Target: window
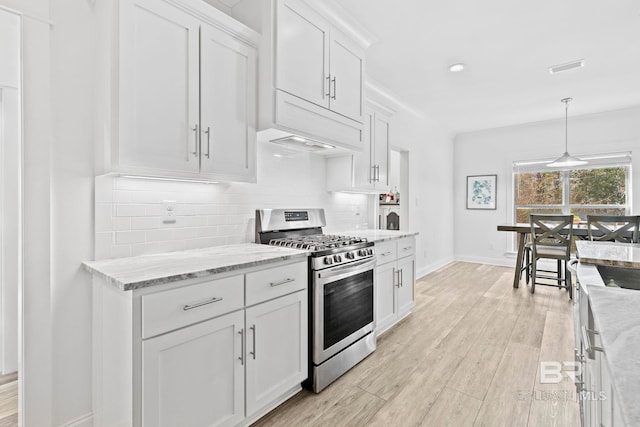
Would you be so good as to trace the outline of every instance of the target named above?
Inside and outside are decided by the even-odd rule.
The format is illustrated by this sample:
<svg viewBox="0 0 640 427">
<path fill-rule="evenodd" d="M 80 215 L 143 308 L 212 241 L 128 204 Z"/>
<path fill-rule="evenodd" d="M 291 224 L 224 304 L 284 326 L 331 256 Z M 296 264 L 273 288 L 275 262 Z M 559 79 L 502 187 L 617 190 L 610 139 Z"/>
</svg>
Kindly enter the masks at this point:
<svg viewBox="0 0 640 427">
<path fill-rule="evenodd" d="M 631 173 L 631 161 L 630 152 L 606 155 L 582 157 L 590 163 L 584 167 L 567 170 L 557 170 L 546 167 L 547 161 L 515 162 L 513 170 L 514 180 L 514 218 L 516 222 L 529 223 L 529 213 L 556 213 L 577 215 L 582 220 L 586 220 L 586 215 L 591 213 L 624 215 L 630 213 L 630 203 L 629 196 Z"/>
</svg>

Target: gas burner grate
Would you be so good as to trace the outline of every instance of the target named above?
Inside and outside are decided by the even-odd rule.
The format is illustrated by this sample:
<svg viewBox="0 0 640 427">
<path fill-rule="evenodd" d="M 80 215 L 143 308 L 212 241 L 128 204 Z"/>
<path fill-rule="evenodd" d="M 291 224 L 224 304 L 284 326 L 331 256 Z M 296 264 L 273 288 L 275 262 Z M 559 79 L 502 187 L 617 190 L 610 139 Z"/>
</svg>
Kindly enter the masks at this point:
<svg viewBox="0 0 640 427">
<path fill-rule="evenodd" d="M 367 242 L 366 238 L 351 236 L 332 235 L 318 234 L 320 235 L 300 236 L 287 238 L 271 239 L 268 245 L 310 250 L 315 251 L 345 247 L 360 243 Z"/>
</svg>

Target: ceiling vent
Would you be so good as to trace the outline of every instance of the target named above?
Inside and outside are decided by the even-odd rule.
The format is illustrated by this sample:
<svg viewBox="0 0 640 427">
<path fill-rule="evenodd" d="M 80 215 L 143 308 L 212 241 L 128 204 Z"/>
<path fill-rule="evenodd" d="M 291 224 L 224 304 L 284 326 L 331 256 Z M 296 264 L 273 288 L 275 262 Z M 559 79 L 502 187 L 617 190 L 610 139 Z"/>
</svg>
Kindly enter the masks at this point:
<svg viewBox="0 0 640 427">
<path fill-rule="evenodd" d="M 572 69 L 584 67 L 585 63 L 584 59 L 574 61 L 564 64 L 553 66 L 549 68 L 550 75 L 551 74 L 555 74 L 561 72 L 567 71 Z"/>
</svg>

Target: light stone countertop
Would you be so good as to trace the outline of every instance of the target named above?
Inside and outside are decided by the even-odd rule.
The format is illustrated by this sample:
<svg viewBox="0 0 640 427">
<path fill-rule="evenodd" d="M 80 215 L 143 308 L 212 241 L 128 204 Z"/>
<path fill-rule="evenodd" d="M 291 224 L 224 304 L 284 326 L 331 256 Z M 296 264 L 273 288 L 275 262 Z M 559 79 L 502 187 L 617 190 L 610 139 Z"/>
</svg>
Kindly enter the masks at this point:
<svg viewBox="0 0 640 427">
<path fill-rule="evenodd" d="M 288 260 L 298 259 L 302 260 L 308 257 L 308 251 L 250 243 L 240 244 L 158 254 L 96 261 L 87 261 L 83 263 L 84 268 L 90 272 L 104 279 L 109 283 L 124 291 L 136 289 L 188 279 L 205 276 Z"/>
<path fill-rule="evenodd" d="M 627 426 L 640 426 L 640 404 L 637 399 L 640 394 L 640 332 L 640 291 L 588 285 L 589 299 L 593 313 L 596 327 L 600 336 L 615 393 L 614 397 L 618 402 Z"/>
<path fill-rule="evenodd" d="M 378 242 L 414 236 L 419 234 L 418 232 L 389 230 L 373 229 L 357 229 L 355 230 L 351 230 L 329 233 L 330 234 L 353 236 L 365 238 L 369 241 Z"/>
<path fill-rule="evenodd" d="M 580 262 L 591 264 L 620 267 L 636 268 L 640 268 L 640 244 L 633 244 L 613 242 L 576 241 L 576 246 Z"/>
</svg>

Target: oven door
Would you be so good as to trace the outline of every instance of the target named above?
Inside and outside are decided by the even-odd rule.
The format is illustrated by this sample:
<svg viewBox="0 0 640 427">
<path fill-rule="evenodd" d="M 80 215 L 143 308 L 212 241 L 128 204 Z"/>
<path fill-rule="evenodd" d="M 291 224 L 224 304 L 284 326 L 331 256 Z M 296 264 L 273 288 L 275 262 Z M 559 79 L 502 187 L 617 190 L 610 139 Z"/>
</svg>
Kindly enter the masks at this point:
<svg viewBox="0 0 640 427">
<path fill-rule="evenodd" d="M 317 365 L 344 349 L 362 337 L 373 331 L 374 321 L 374 275 L 375 259 L 369 259 L 314 272 L 313 295 L 313 362 Z"/>
</svg>

